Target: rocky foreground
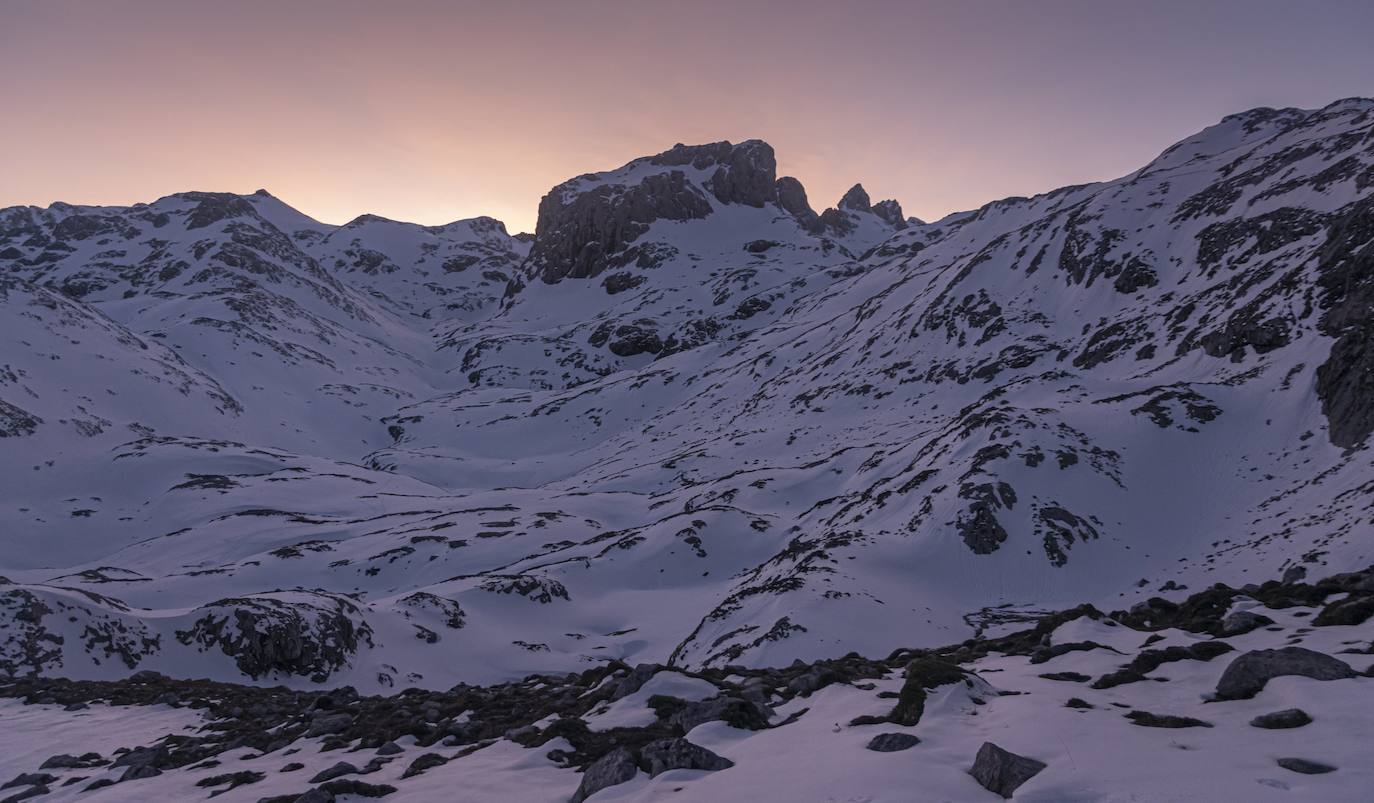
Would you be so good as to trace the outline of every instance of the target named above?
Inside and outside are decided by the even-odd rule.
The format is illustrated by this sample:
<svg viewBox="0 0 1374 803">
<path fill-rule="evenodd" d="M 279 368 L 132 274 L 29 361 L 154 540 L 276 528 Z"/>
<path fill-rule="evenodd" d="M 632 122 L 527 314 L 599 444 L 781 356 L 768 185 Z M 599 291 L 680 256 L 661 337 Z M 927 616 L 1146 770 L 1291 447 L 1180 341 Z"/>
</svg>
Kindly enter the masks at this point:
<svg viewBox="0 0 1374 803">
<path fill-rule="evenodd" d="M 2 800 L 231 800 L 309 803 L 382 797 L 390 801 L 833 800 L 1366 800 L 1374 782 L 1374 765 L 1360 736 L 1374 729 L 1374 569 L 1307 582 L 1295 575 L 1238 589 L 1219 584 L 1185 598 L 1153 598 L 1126 611 L 1104 613 L 1089 605 L 1047 615 L 1017 633 L 984 635 L 940 650 L 900 649 L 883 658 L 847 657 L 762 670 L 732 666 L 698 671 L 614 661 L 578 674 L 531 676 L 514 683 L 364 697 L 349 687 L 316 692 L 179 679 L 142 671 L 121 682 L 14 676 L 0 683 Z"/>
</svg>

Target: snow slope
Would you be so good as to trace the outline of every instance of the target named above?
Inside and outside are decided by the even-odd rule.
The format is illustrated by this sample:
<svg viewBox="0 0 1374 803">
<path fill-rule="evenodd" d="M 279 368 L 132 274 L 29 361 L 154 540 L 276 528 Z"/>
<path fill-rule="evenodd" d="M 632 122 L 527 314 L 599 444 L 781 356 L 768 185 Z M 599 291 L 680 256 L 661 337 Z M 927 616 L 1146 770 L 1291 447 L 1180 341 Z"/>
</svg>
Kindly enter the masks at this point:
<svg viewBox="0 0 1374 803">
<path fill-rule="evenodd" d="M 17 207 L 0 217 L 0 573 L 9 611 L 0 651 L 7 671 L 99 680 L 140 670 L 296 687 L 349 684 L 365 691 L 487 682 L 629 660 L 687 667 L 758 666 L 959 641 L 998 617 L 1077 604 L 1127 605 L 1161 588 L 1270 579 L 1297 565 L 1346 569 L 1370 564 L 1374 234 L 1374 101 L 1354 99 L 1313 111 L 1260 109 L 1226 118 L 1123 179 L 1000 201 L 932 223 L 903 218 L 894 201 L 872 205 L 860 187 L 817 216 L 760 141 L 683 146 L 561 184 L 543 200 L 535 237 L 512 236 L 487 217 L 429 228 L 366 216 L 339 228 L 319 224 L 269 195 L 185 193 L 135 207 Z"/>
</svg>

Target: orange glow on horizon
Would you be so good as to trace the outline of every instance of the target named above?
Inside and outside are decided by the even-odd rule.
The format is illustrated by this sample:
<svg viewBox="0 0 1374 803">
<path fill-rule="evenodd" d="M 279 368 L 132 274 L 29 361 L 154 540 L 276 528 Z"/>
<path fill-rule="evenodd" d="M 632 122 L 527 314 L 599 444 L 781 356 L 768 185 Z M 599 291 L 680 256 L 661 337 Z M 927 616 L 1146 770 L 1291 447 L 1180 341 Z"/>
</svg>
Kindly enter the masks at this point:
<svg viewBox="0 0 1374 803">
<path fill-rule="evenodd" d="M 1022 4 L 857 2 L 577 2 L 245 2 L 217 5 L 149 0 L 114 3 L 20 0 L 7 6 L 0 38 L 0 94 L 8 119 L 0 131 L 0 204 L 128 204 L 190 189 L 248 192 L 261 188 L 326 223 L 342 223 L 364 212 L 431 225 L 483 214 L 503 219 L 512 232 L 533 230 L 537 201 L 552 186 L 574 175 L 613 167 L 678 143 L 763 138 L 776 148 L 780 174 L 799 177 L 818 212 L 860 181 L 875 199 L 899 199 L 906 213 L 931 220 L 997 199 L 1126 174 L 1181 138 L 1232 112 L 1258 105 L 1318 106 L 1374 87 L 1374 54 L 1360 42 L 1367 28 L 1280 6 L 1178 3 L 1178 12 L 1053 2 Z"/>
</svg>

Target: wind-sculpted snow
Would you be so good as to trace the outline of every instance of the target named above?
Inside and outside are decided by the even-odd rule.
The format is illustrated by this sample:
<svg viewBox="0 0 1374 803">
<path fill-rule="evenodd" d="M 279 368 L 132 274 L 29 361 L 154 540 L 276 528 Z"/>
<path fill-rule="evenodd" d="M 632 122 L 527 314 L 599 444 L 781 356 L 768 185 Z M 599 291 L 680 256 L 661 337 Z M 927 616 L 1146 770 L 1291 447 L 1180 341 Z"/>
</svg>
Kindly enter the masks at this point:
<svg viewBox="0 0 1374 803">
<path fill-rule="evenodd" d="M 269 684 L 347 683 L 365 691 L 499 681 L 532 672 L 579 671 L 615 659 L 690 667 L 761 666 L 961 640 L 986 624 L 1087 601 L 1117 606 L 1165 589 L 1269 578 L 1298 567 L 1361 568 L 1371 556 L 1370 261 L 1374 245 L 1374 101 L 1349 99 L 1316 111 L 1258 110 L 1226 118 L 1130 175 L 921 222 L 854 187 L 834 209 L 813 213 L 798 181 L 776 177 L 771 147 L 756 141 L 682 147 L 563 183 L 545 198 L 533 243 L 487 218 L 428 228 L 366 216 L 339 228 L 314 222 L 272 197 L 189 193 L 130 208 L 55 207 L 0 210 L 0 450 L 1 573 L 11 581 L 6 672 L 107 679 L 140 669 Z"/>
</svg>

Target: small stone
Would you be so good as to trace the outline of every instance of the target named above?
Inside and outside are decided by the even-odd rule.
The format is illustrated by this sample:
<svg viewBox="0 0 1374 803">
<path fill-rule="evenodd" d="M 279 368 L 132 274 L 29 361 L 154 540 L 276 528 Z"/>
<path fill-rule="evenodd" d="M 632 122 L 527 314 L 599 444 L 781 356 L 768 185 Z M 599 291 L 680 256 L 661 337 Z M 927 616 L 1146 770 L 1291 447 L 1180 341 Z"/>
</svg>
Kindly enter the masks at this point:
<svg viewBox="0 0 1374 803">
<path fill-rule="evenodd" d="M 1210 723 L 1192 717 L 1169 715 L 1159 715 L 1144 711 L 1133 710 L 1125 716 L 1135 724 L 1143 727 L 1166 728 L 1213 727 Z"/>
<path fill-rule="evenodd" d="M 919 738 L 910 734 L 893 732 L 876 735 L 866 744 L 866 749 L 878 752 L 895 752 L 909 749 L 920 743 Z"/>
<path fill-rule="evenodd" d="M 1335 771 L 1336 767 L 1301 758 L 1286 757 L 1277 759 L 1277 764 L 1284 768 L 1297 773 L 1312 775 L 1329 773 Z"/>
<path fill-rule="evenodd" d="M 401 753 L 405 750 L 393 741 L 384 744 L 379 747 L 376 752 L 377 755 L 384 756 L 396 755 Z"/>
<path fill-rule="evenodd" d="M 1313 722 L 1312 718 L 1305 712 L 1300 709 L 1292 708 L 1257 716 L 1250 721 L 1251 726 L 1267 729 L 1286 729 L 1302 727 Z"/>
</svg>

